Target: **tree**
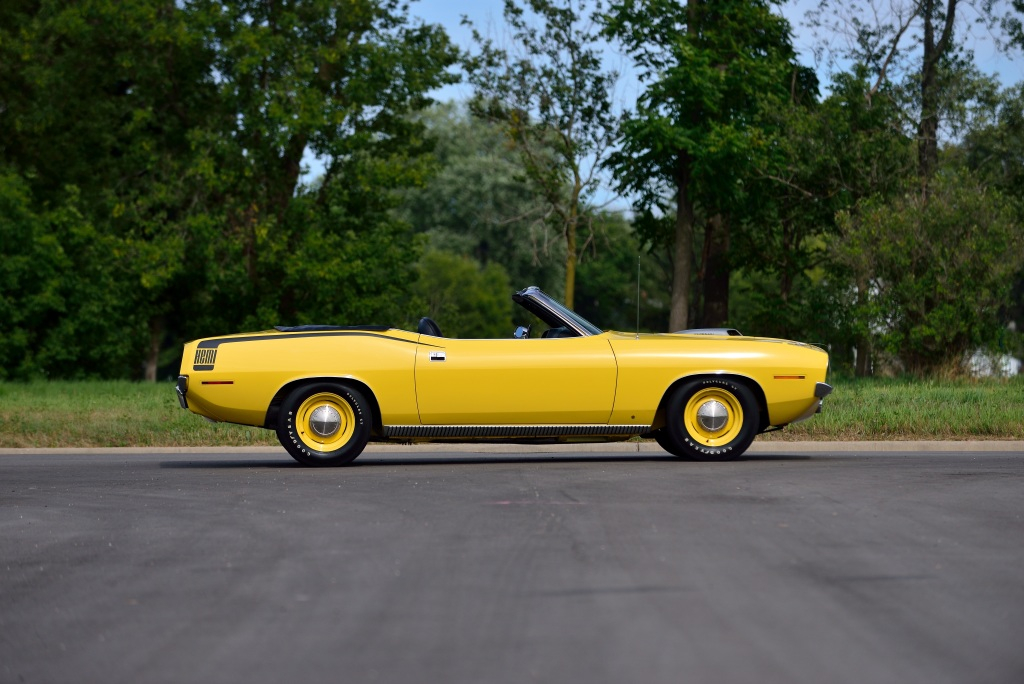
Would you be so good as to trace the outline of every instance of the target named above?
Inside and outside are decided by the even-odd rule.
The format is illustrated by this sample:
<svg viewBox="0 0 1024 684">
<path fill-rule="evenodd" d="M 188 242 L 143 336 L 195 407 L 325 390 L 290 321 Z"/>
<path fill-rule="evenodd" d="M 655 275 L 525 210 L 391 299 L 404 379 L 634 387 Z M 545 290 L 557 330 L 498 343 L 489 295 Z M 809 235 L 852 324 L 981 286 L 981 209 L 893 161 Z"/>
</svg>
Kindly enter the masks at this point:
<svg viewBox="0 0 1024 684">
<path fill-rule="evenodd" d="M 592 200 L 599 184 L 598 170 L 613 141 L 617 124 L 611 108 L 611 92 L 618 75 L 604 70 L 596 41 L 597 32 L 585 0 L 527 0 L 525 5 L 541 22 L 539 29 L 533 25 L 524 8 L 512 0 L 505 0 L 504 17 L 512 29 L 513 55 L 496 48 L 474 29 L 474 38 L 481 52 L 469 62 L 469 79 L 476 90 L 472 108 L 477 115 L 500 124 L 519 155 L 525 177 L 543 198 L 549 219 L 565 239 L 565 303 L 572 307 L 575 295 L 576 266 L 579 255 L 578 234 L 585 221 L 587 204 Z"/>
<path fill-rule="evenodd" d="M 1024 15 L 1024 0 L 1012 0 L 1011 4 L 1017 15 L 1009 13 L 1001 20 L 1001 26 L 1006 33 L 1011 44 L 1016 45 L 1019 49 L 1024 49 L 1024 24 L 1021 20 L 1021 15 Z"/>
<path fill-rule="evenodd" d="M 168 293 L 190 280 L 190 266 L 183 254 L 190 222 L 204 210 L 199 186 L 188 170 L 191 162 L 190 131 L 205 124 L 212 109 L 213 92 L 208 52 L 198 32 L 190 29 L 186 13 L 174 2 L 147 0 L 117 3 L 106 0 L 88 0 L 79 3 L 29 2 L 3 5 L 0 17 L 0 127 L 6 132 L 0 145 L 1 156 L 28 185 L 34 212 L 43 217 L 70 200 L 100 244 L 106 244 L 118 257 L 107 277 L 116 279 L 110 288 L 92 290 L 98 297 L 125 297 L 132 316 L 117 321 L 125 344 L 135 345 L 133 352 L 145 360 L 144 376 L 155 379 L 159 348 L 164 341 L 166 319 L 174 314 L 176 299 Z M 119 309 L 121 302 L 100 306 L 107 311 Z M 84 370 L 104 374 L 116 366 Z M 84 315 L 86 311 L 65 311 L 68 317 Z M 90 272 L 108 259 L 91 261 Z M 72 260 L 71 245 L 61 245 Z M 82 338 L 80 344 L 103 343 Z"/>
<path fill-rule="evenodd" d="M 839 260 L 858 272 L 869 274 L 870 287 L 861 312 L 879 332 L 882 344 L 898 357 L 907 371 L 921 375 L 959 367 L 969 349 L 993 345 L 1001 334 L 1014 276 L 1024 263 L 1024 235 L 1009 202 L 997 191 L 983 186 L 970 172 L 936 174 L 928 198 L 913 191 L 892 200 L 868 199 L 859 204 L 856 212 L 845 212 L 839 216 L 844 238 L 834 246 Z"/>
<path fill-rule="evenodd" d="M 885 83 L 906 84 L 914 93 L 904 114 L 915 130 L 918 150 L 918 175 L 922 188 L 926 189 L 939 164 L 938 134 L 947 92 L 944 88 L 945 72 L 957 68 L 961 47 L 956 40 L 957 20 L 969 7 L 975 11 L 975 21 L 994 33 L 1001 24 L 1013 38 L 1013 27 L 1020 24 L 1011 12 L 999 15 L 1000 5 L 992 1 L 950 0 L 874 0 L 851 2 L 844 0 L 821 0 L 819 7 L 808 14 L 811 24 L 822 32 L 824 41 L 836 35 L 846 42 L 837 49 L 837 57 L 867 66 L 874 74 L 874 83 L 866 94 L 869 98 Z"/>
<path fill-rule="evenodd" d="M 1019 84 L 1001 92 L 986 115 L 977 117 L 961 142 L 945 151 L 949 163 L 963 166 L 970 170 L 984 183 L 998 190 L 1007 198 L 1016 198 L 1017 223 L 1024 230 L 1024 173 L 1024 84 Z M 1016 353 L 1024 352 L 1024 298 L 1024 267 L 1014 277 L 1014 294 L 1008 308 L 1007 315 L 1017 332 L 1018 341 Z"/>
<path fill-rule="evenodd" d="M 826 247 L 828 237 L 837 233 L 836 214 L 869 197 L 888 198 L 905 187 L 905 179 L 914 172 L 913 142 L 900 128 L 900 112 L 887 85 L 870 97 L 865 97 L 871 85 L 863 68 L 856 73 L 835 74 L 829 96 L 820 103 L 811 98 L 791 102 L 771 113 L 765 127 L 774 131 L 771 154 L 763 156 L 754 176 L 747 184 L 748 205 L 736 256 L 743 267 L 756 304 L 745 307 L 743 326 L 749 319 L 759 334 L 831 342 L 837 358 L 845 358 L 856 346 L 859 371 L 867 372 L 870 342 L 867 325 L 853 339 L 846 333 L 857 328 L 851 316 L 827 317 L 818 298 L 827 291 L 834 305 L 847 299 L 841 294 L 850 282 L 862 298 L 870 284 L 865 274 L 851 275 L 832 262 Z"/>
<path fill-rule="evenodd" d="M 638 255 L 645 251 L 632 224 L 619 212 L 604 211 L 593 218 L 601 227 L 584 249 L 586 257 L 579 265 L 579 282 L 575 310 L 600 328 L 624 331 L 664 331 L 667 319 L 667 303 L 649 293 L 665 291 L 665 275 L 661 264 L 648 253 L 641 256 L 638 270 Z M 638 320 L 637 298 L 640 302 Z"/>
<path fill-rule="evenodd" d="M 563 237 L 555 233 L 544 219 L 544 202 L 522 181 L 519 157 L 506 135 L 498 125 L 471 115 L 464 106 L 448 103 L 434 106 L 417 115 L 426 127 L 425 133 L 435 141 L 432 152 L 435 169 L 423 185 L 402 190 L 397 216 L 412 226 L 415 232 L 427 235 L 431 248 L 472 257 L 484 267 L 494 263 L 503 267 L 515 289 L 537 284 L 556 296 L 561 296 L 564 285 L 565 246 Z"/>
<path fill-rule="evenodd" d="M 985 115 L 976 118 L 959 143 L 948 148 L 947 155 L 953 163 L 961 164 L 971 169 L 985 182 L 998 188 L 1008 197 L 1024 197 L 1024 82 L 1000 92 Z"/>
<path fill-rule="evenodd" d="M 612 4 L 607 15 L 606 33 L 620 41 L 640 69 L 640 79 L 649 84 L 638 99 L 637 110 L 623 123 L 621 148 L 609 160 L 616 173 L 620 192 L 637 195 L 639 213 L 654 216 L 665 211 L 666 196 L 674 198 L 675 218 L 671 239 L 673 271 L 669 326 L 673 331 L 687 326 L 691 304 L 691 283 L 696 212 L 699 205 L 708 217 L 720 216 L 727 220 L 731 203 L 736 199 L 736 180 L 764 140 L 750 121 L 765 96 L 785 99 L 793 54 L 787 21 L 773 12 L 774 0 L 737 0 L 715 4 L 691 0 L 684 5 L 668 0 L 624 0 Z"/>
<path fill-rule="evenodd" d="M 474 259 L 431 249 L 425 253 L 419 263 L 418 268 L 426 302 L 426 313 L 438 323 L 446 337 L 480 339 L 509 337 L 513 331 L 511 289 L 507 275 L 499 264 L 493 262 L 481 267 Z"/>
<path fill-rule="evenodd" d="M 430 104 L 427 91 L 456 79 L 448 70 L 458 56 L 440 26 L 408 25 L 404 7 L 396 0 L 356 0 L 341 7 L 331 0 L 304 2 L 257 0 L 226 4 L 204 0 L 194 3 L 200 24 L 211 27 L 222 112 L 219 126 L 199 143 L 206 157 L 205 177 L 216 193 L 230 239 L 218 259 L 231 279 L 224 287 L 251 312 L 246 323 L 260 325 L 307 315 L 298 302 L 317 285 L 302 265 L 284 256 L 295 253 L 304 239 L 311 212 L 322 213 L 321 230 L 357 239 L 376 228 L 370 216 L 385 217 L 390 191 L 423 181 L 423 154 L 430 150 L 420 125 L 408 115 Z M 299 187 L 302 161 L 307 151 L 324 159 L 326 169 L 316 188 Z M 410 280 L 396 273 L 397 283 Z"/>
<path fill-rule="evenodd" d="M 0 242 L 3 246 L 3 258 L 0 262 L 0 319 L 5 323 L 0 342 L 0 378 L 25 379 L 36 377 L 122 377 L 137 373 L 138 358 L 145 340 L 146 311 L 137 309 L 135 264 L 125 257 L 127 242 L 98 230 L 83 214 L 78 193 L 72 189 L 58 202 L 43 210 L 34 209 L 29 184 L 16 173 L 0 173 Z"/>
<path fill-rule="evenodd" d="M 66 268 L 60 287 L 101 298 L 77 309 L 54 297 L 39 339 L 74 328 L 80 335 L 59 362 L 20 347 L 23 360 L 39 373 L 134 375 L 105 344 L 115 330 L 128 358 L 145 359 L 145 378 L 154 378 L 169 341 L 285 322 L 330 317 L 403 321 L 412 315 L 413 268 L 423 246 L 392 213 L 398 190 L 425 181 L 430 142 L 410 114 L 428 105 L 427 91 L 457 78 L 448 70 L 458 56 L 440 27 L 409 23 L 405 6 L 394 0 L 239 2 L 146 0 L 61 2 L 7 2 L 0 8 L 0 168 L 11 177 L 5 191 L 20 218 L 4 227 L 13 235 L 57 237 Z M 30 280 L 11 277 L 2 297 L 16 306 L 37 299 Z M 310 152 L 326 160 L 326 172 L 316 185 L 301 184 L 302 158 Z M 90 348 L 102 349 L 117 362 L 93 366 Z M 32 254 L 33 239 L 4 256 Z"/>
</svg>

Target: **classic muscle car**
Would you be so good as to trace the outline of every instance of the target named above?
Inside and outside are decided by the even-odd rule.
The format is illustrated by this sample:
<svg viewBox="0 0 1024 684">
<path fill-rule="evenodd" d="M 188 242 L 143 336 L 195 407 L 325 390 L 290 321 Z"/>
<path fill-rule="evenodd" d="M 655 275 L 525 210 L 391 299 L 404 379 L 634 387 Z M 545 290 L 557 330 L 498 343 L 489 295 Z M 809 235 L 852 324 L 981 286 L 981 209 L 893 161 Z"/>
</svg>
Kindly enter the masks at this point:
<svg viewBox="0 0 1024 684">
<path fill-rule="evenodd" d="M 209 419 L 273 429 L 290 455 L 306 466 L 329 466 L 351 463 L 370 441 L 483 441 L 536 443 L 625 440 L 635 436 L 650 436 L 671 453 L 688 460 L 731 460 L 743 454 L 758 433 L 812 417 L 832 388 L 825 383 L 829 357 L 822 349 L 798 342 L 742 336 L 734 330 L 707 329 L 668 334 L 645 334 L 602 331 L 534 286 L 515 293 L 512 299 L 547 327 L 538 337 L 529 326 L 520 326 L 509 339 L 445 339 L 435 321 L 423 317 L 416 332 L 380 326 L 300 326 L 196 340 L 186 344 L 176 389 L 181 406 Z"/>
</svg>

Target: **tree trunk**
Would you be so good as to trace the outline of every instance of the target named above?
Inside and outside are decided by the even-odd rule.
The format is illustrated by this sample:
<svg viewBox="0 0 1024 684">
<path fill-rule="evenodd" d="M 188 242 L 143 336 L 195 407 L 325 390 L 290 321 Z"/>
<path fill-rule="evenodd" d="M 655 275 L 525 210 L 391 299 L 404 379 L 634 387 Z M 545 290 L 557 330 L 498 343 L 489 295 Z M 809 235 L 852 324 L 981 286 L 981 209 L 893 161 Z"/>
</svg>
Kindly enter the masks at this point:
<svg viewBox="0 0 1024 684">
<path fill-rule="evenodd" d="M 871 343 L 869 335 L 865 334 L 859 337 L 856 341 L 856 353 L 857 351 L 855 373 L 856 377 L 868 377 L 872 375 L 871 368 Z"/>
<path fill-rule="evenodd" d="M 856 377 L 866 377 L 872 375 L 871 358 L 871 335 L 870 330 L 865 330 L 855 341 L 857 354 L 855 372 Z M 858 279 L 857 286 L 858 307 L 863 312 L 867 306 L 868 294 L 868 284 L 866 279 Z"/>
<path fill-rule="evenodd" d="M 148 382 L 155 382 L 157 377 L 159 354 L 163 338 L 164 328 L 164 322 L 162 317 L 153 317 L 149 322 L 150 340 L 146 358 L 144 374 L 144 380 Z"/>
<path fill-rule="evenodd" d="M 792 220 L 788 219 L 783 219 L 781 227 L 782 233 L 782 250 L 781 254 L 782 262 L 782 266 L 780 276 L 780 298 L 783 304 L 788 306 L 789 297 L 791 293 L 794 276 L 791 260 L 791 256 L 793 253 L 793 231 Z"/>
<path fill-rule="evenodd" d="M 938 153 L 937 140 L 939 95 L 938 88 L 938 63 L 950 47 L 956 10 L 957 0 L 947 0 L 943 28 L 937 41 L 934 24 L 936 7 L 942 0 L 924 0 L 921 5 L 923 24 L 923 54 L 920 89 L 921 103 L 921 117 L 918 127 L 918 172 L 923 192 L 927 193 L 927 187 L 938 165 Z"/>
<path fill-rule="evenodd" d="M 730 267 L 728 259 L 729 241 L 729 222 L 719 213 L 708 220 L 705 229 L 705 238 L 703 274 L 703 288 L 704 304 L 701 325 L 705 327 L 724 327 L 728 320 Z"/>
<path fill-rule="evenodd" d="M 570 309 L 574 308 L 574 296 L 577 258 L 577 218 L 574 214 L 570 219 L 566 226 L 566 242 L 567 248 L 565 278 L 565 292 L 564 297 L 565 305 Z"/>
<path fill-rule="evenodd" d="M 684 329 L 688 326 L 688 318 L 693 241 L 694 207 L 689 193 L 691 181 L 691 160 L 688 152 L 682 151 L 678 154 L 677 165 L 677 208 L 673 262 L 673 272 L 669 322 L 669 331 L 676 331 Z"/>
<path fill-rule="evenodd" d="M 280 176 L 277 180 L 278 186 L 275 190 L 273 198 L 274 206 L 274 212 L 279 222 L 283 222 L 288 207 L 294 195 L 301 172 L 301 162 L 305 152 L 308 138 L 305 134 L 295 134 L 290 137 L 280 161 Z"/>
<path fill-rule="evenodd" d="M 677 152 L 675 180 L 677 192 L 677 208 L 674 241 L 672 286 L 669 315 L 669 331 L 677 331 L 688 328 L 693 250 L 694 216 L 693 198 L 691 197 L 692 167 L 692 159 L 687 149 L 682 149 Z M 700 0 L 687 0 L 687 32 L 696 32 L 700 5 Z M 699 113 L 691 111 L 691 117 L 696 118 Z"/>
<path fill-rule="evenodd" d="M 920 88 L 921 104 L 920 120 L 917 128 L 918 146 L 918 174 L 923 189 L 927 187 L 937 165 L 937 119 L 936 104 L 937 96 L 935 84 L 936 74 L 935 38 L 932 17 L 934 3 L 930 0 L 926 0 L 922 6 L 924 26 L 923 45 L 924 57 L 922 67 Z"/>
</svg>

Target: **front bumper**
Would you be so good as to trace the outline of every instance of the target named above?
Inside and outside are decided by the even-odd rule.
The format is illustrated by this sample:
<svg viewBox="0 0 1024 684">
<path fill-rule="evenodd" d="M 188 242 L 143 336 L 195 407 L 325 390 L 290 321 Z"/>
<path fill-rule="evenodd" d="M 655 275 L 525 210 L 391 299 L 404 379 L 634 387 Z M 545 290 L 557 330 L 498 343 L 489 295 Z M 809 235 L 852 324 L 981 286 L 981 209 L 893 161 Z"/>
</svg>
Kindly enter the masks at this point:
<svg viewBox="0 0 1024 684">
<path fill-rule="evenodd" d="M 812 417 L 816 414 L 822 412 L 823 399 L 833 392 L 833 387 L 825 383 L 820 382 L 815 385 L 814 395 L 817 400 L 808 410 L 796 419 L 791 422 L 794 424 L 804 421 Z"/>
<path fill-rule="evenodd" d="M 175 388 L 179 403 L 182 409 L 188 409 L 188 405 L 186 396 L 188 387 L 188 375 L 179 375 Z"/>
<path fill-rule="evenodd" d="M 832 393 L 833 387 L 826 383 L 818 382 L 815 387 L 815 397 L 819 399 L 818 405 L 816 413 L 821 413 L 822 411 L 823 399 Z"/>
</svg>

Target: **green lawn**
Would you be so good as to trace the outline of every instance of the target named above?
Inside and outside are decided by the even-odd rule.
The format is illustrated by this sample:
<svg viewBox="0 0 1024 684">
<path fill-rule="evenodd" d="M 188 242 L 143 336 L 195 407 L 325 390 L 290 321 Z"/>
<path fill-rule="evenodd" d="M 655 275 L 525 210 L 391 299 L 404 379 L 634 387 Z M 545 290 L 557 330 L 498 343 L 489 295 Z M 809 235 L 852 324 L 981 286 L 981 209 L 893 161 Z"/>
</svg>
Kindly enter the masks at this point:
<svg viewBox="0 0 1024 684">
<path fill-rule="evenodd" d="M 65 447 L 278 445 L 274 432 L 257 428 L 212 423 L 190 412 L 180 409 L 172 382 L 144 383 L 122 381 L 41 381 L 28 383 L 0 383 L 0 447 Z"/>
<path fill-rule="evenodd" d="M 179 408 L 171 383 L 146 384 L 122 381 L 42 382 L 0 384 L 0 447 L 212 446 L 277 445 L 275 434 L 267 430 L 212 423 Z M 760 439 L 817 440 L 1024 439 L 1024 377 L 1008 381 L 919 382 L 906 380 L 834 380 L 835 391 L 826 401 L 824 412 L 812 419 Z"/>
<path fill-rule="evenodd" d="M 760 439 L 815 440 L 1024 439 L 1024 375 L 1011 380 L 920 381 L 900 379 L 875 379 L 865 380 L 839 379 L 832 381 L 836 391 L 825 400 L 822 413 L 809 420 L 773 434 L 765 435 Z"/>
</svg>

